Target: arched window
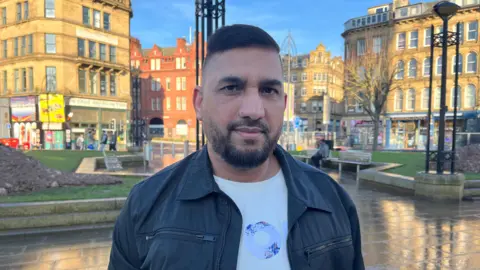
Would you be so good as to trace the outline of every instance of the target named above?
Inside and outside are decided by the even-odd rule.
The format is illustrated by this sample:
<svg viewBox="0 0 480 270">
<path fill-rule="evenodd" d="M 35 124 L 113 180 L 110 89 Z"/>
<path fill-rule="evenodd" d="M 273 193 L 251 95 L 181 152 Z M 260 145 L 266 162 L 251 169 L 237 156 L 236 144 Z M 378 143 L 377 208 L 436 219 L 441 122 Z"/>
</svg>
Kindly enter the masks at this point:
<svg viewBox="0 0 480 270">
<path fill-rule="evenodd" d="M 403 61 L 399 61 L 397 64 L 397 68 L 396 79 L 403 79 L 404 77 L 404 63 Z"/>
<path fill-rule="evenodd" d="M 407 110 L 414 110 L 415 108 L 415 95 L 416 97 L 415 89 L 409 89 L 407 95 Z"/>
<path fill-rule="evenodd" d="M 467 108 L 472 108 L 476 106 L 476 87 L 472 84 L 470 84 L 466 87 L 465 92 L 465 98 L 464 107 Z"/>
<path fill-rule="evenodd" d="M 463 71 L 463 58 L 462 54 L 459 54 L 459 67 L 458 72 L 460 75 Z M 452 59 L 452 74 L 455 74 L 456 70 L 456 55 L 454 55 Z"/>
<path fill-rule="evenodd" d="M 430 74 L 430 57 L 428 57 L 424 59 L 423 64 L 423 76 L 429 76 Z"/>
<path fill-rule="evenodd" d="M 437 87 L 434 92 L 433 95 L 434 100 L 434 104 L 433 105 L 434 109 L 439 109 L 440 107 L 441 91 L 440 87 Z"/>
<path fill-rule="evenodd" d="M 407 75 L 411 78 L 415 78 L 417 75 L 417 63 L 416 59 L 411 59 L 409 63 L 409 75 Z"/>
<path fill-rule="evenodd" d="M 461 97 L 462 97 L 461 92 L 461 88 L 462 87 L 458 86 L 457 99 L 457 109 L 462 108 Z M 452 87 L 451 92 L 451 108 L 454 108 L 455 106 L 455 87 Z"/>
<path fill-rule="evenodd" d="M 397 90 L 395 94 L 395 110 L 400 111 L 404 110 L 403 109 L 403 91 L 401 90 Z"/>
<path fill-rule="evenodd" d="M 436 75 L 440 76 L 442 73 L 442 58 L 440 55 L 438 58 L 437 56 L 436 65 Z"/>
<path fill-rule="evenodd" d="M 428 109 L 429 103 L 429 88 L 424 88 L 422 92 L 422 109 Z"/>
<path fill-rule="evenodd" d="M 477 71 L 477 54 L 474 52 L 472 52 L 467 55 L 467 68 L 466 72 L 469 73 L 476 73 Z"/>
</svg>

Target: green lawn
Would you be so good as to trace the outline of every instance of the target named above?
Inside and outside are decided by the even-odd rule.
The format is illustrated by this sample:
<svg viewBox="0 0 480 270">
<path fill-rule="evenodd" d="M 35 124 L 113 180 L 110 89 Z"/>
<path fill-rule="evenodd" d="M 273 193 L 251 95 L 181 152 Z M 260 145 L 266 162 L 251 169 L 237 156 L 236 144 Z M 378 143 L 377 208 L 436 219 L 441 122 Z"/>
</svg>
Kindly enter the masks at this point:
<svg viewBox="0 0 480 270">
<path fill-rule="evenodd" d="M 127 196 L 134 184 L 142 180 L 142 177 L 119 177 L 123 179 L 123 184 L 117 185 L 101 185 L 93 186 L 71 187 L 64 187 L 49 189 L 31 193 L 11 196 L 0 197 L 0 202 L 6 202 L 10 203 L 17 202 L 28 202 L 49 201 L 68 200 L 91 199 L 100 198 L 123 197 Z M 64 171 L 71 172 L 76 170 L 83 158 L 88 157 L 100 157 L 104 155 L 98 151 L 52 151 L 44 150 L 42 151 L 33 151 L 25 152 L 25 154 L 38 160 L 43 164 L 48 167 Z M 128 155 L 128 152 L 118 152 L 117 155 Z"/>
</svg>

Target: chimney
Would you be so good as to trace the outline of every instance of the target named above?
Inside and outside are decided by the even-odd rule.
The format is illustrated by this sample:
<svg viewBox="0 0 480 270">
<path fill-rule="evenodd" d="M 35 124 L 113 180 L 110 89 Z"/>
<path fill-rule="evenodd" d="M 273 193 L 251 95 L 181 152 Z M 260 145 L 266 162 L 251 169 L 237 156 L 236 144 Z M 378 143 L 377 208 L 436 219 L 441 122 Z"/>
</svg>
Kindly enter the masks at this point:
<svg viewBox="0 0 480 270">
<path fill-rule="evenodd" d="M 186 39 L 184 38 L 177 38 L 177 48 L 180 49 L 185 49 L 186 45 Z"/>
</svg>

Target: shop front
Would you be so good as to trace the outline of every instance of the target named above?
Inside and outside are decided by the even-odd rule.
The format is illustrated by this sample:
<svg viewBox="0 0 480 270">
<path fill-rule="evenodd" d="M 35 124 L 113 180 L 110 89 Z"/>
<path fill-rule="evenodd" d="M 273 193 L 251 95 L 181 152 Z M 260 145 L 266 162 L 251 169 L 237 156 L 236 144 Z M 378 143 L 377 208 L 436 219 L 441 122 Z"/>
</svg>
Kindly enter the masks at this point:
<svg viewBox="0 0 480 270">
<path fill-rule="evenodd" d="M 10 99 L 11 117 L 11 121 L 12 137 L 18 139 L 18 143 L 19 147 L 28 149 L 32 147 L 40 145 L 40 129 L 38 121 L 37 123 L 36 102 L 36 97 L 32 96 L 26 96 L 22 97 L 13 97 Z"/>
<path fill-rule="evenodd" d="M 49 150 L 59 150 L 66 149 L 66 133 L 64 128 L 65 118 L 65 109 L 64 96 L 59 94 L 53 94 L 49 93 L 39 95 L 39 116 L 42 130 L 42 134 L 44 149 Z"/>
<path fill-rule="evenodd" d="M 73 143 L 81 136 L 84 136 L 85 146 L 92 145 L 98 149 L 99 141 L 104 131 L 107 132 L 117 133 L 117 149 L 125 149 L 127 141 L 127 132 L 126 128 L 128 107 L 126 102 L 119 102 L 103 100 L 76 98 L 70 98 L 67 102 L 68 105 L 66 109 L 71 118 L 68 122 L 70 129 L 70 136 Z"/>
<path fill-rule="evenodd" d="M 10 100 L 7 98 L 0 98 L 0 139 L 2 138 L 7 139 L 5 138 L 10 138 L 11 125 L 10 118 Z"/>
<path fill-rule="evenodd" d="M 369 116 L 363 117 L 346 117 L 342 119 L 342 123 L 340 125 L 346 133 L 346 138 L 347 140 L 346 145 L 350 147 L 363 148 L 372 146 L 374 141 L 374 123 Z M 383 131 L 383 124 L 382 119 L 379 124 L 379 134 L 377 140 L 378 145 L 382 145 L 384 136 Z"/>
</svg>

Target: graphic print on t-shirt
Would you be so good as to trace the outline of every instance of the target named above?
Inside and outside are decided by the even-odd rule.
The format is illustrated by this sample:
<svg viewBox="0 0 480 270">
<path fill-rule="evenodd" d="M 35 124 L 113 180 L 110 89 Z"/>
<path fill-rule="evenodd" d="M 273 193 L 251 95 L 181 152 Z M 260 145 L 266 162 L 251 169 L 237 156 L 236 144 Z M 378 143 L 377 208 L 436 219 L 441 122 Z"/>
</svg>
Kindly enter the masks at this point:
<svg viewBox="0 0 480 270">
<path fill-rule="evenodd" d="M 251 253 L 253 255 L 259 259 L 268 259 L 278 254 L 281 248 L 281 237 L 279 233 L 275 228 L 275 227 L 264 221 L 262 221 L 255 224 L 251 224 L 247 225 L 244 232 L 245 242 L 247 248 Z M 264 234 L 263 239 L 259 239 L 259 234 Z"/>
</svg>

